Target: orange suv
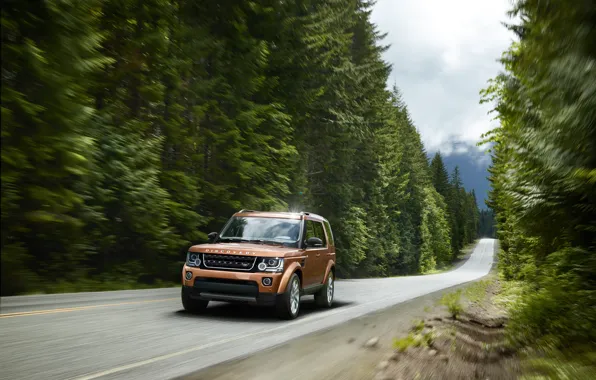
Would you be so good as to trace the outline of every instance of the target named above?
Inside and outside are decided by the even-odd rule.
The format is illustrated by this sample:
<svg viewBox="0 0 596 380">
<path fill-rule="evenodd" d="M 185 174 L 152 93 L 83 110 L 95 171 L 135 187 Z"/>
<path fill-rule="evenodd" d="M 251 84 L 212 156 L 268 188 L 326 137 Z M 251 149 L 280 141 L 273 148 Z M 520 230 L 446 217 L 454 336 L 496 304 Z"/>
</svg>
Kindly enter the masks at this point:
<svg viewBox="0 0 596 380">
<path fill-rule="evenodd" d="M 209 234 L 210 243 L 190 247 L 182 273 L 182 304 L 187 311 L 198 312 L 205 310 L 210 301 L 236 302 L 263 305 L 275 306 L 278 316 L 285 319 L 294 319 L 299 315 L 300 299 L 302 295 L 313 294 L 318 305 L 327 308 L 332 305 L 334 294 L 335 266 L 336 256 L 333 236 L 329 222 L 321 216 L 305 212 L 296 213 L 284 212 L 261 212 L 242 209 L 230 218 L 220 233 L 213 232 Z"/>
</svg>

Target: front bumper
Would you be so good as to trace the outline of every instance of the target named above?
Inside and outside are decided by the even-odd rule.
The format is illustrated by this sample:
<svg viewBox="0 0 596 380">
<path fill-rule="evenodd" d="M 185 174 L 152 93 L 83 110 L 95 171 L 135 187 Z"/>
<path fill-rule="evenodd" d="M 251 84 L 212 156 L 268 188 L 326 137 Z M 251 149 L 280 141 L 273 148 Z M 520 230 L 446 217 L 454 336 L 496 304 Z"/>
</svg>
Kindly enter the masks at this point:
<svg viewBox="0 0 596 380">
<path fill-rule="evenodd" d="M 246 303 L 261 305 L 274 305 L 277 298 L 277 294 L 281 281 L 282 273 L 248 273 L 229 271 L 207 270 L 184 265 L 182 276 L 184 291 L 193 299 Z M 270 286 L 264 286 L 262 279 L 268 276 L 272 280 Z M 187 280 L 185 276 L 187 272 L 192 272 L 192 277 Z"/>
</svg>

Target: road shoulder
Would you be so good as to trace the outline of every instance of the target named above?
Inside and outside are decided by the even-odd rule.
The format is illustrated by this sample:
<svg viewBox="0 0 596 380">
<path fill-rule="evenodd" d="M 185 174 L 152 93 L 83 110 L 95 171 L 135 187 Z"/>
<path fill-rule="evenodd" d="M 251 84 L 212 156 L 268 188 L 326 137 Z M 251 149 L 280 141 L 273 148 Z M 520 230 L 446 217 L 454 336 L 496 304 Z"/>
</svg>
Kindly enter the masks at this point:
<svg viewBox="0 0 596 380">
<path fill-rule="evenodd" d="M 374 377 L 377 372 L 377 367 L 381 356 L 391 350 L 395 337 L 408 333 L 414 320 L 423 319 L 428 310 L 434 307 L 444 294 L 464 288 L 464 284 L 419 297 L 379 311 L 348 321 L 330 329 L 316 332 L 243 358 L 222 363 L 179 378 L 186 380 L 232 380 L 261 379 L 265 380 L 292 379 L 333 379 L 360 380 Z"/>
</svg>

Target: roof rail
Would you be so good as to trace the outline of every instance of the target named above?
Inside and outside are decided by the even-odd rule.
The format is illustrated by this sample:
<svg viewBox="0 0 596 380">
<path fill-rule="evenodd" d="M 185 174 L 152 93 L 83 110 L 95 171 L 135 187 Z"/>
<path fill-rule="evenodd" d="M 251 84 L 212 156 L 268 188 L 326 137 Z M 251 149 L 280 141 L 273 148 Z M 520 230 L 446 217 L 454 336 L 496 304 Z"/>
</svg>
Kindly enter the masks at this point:
<svg viewBox="0 0 596 380">
<path fill-rule="evenodd" d="M 238 211 L 238 213 L 247 212 L 255 212 L 255 210 L 241 209 L 242 210 Z"/>
</svg>

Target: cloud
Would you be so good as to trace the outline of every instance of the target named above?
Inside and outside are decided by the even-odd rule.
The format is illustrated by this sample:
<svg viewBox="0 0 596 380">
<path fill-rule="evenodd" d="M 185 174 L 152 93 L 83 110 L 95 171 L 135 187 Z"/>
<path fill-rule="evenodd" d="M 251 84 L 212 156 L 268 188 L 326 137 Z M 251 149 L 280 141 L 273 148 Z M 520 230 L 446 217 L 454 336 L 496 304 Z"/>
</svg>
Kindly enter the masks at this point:
<svg viewBox="0 0 596 380">
<path fill-rule="evenodd" d="M 480 146 L 466 142 L 459 141 L 454 138 L 452 138 L 444 143 L 442 148 L 438 149 L 443 156 L 465 156 L 469 161 L 474 163 L 477 166 L 481 168 L 487 168 L 491 162 L 491 156 L 489 150 L 492 144 L 484 144 Z"/>
<path fill-rule="evenodd" d="M 383 43 L 392 45 L 383 58 L 391 64 L 393 69 L 388 85 L 395 83 L 400 89 L 414 121 L 429 152 L 440 150 L 446 154 L 455 151 L 454 143 L 461 142 L 474 147 L 483 134 L 498 125 L 487 113 L 491 106 L 479 104 L 479 91 L 486 86 L 487 80 L 495 76 L 502 67 L 497 61 L 514 37 L 500 22 L 510 22 L 505 13 L 511 8 L 508 0 L 377 0 L 371 16 L 379 31 L 389 33 Z"/>
</svg>

